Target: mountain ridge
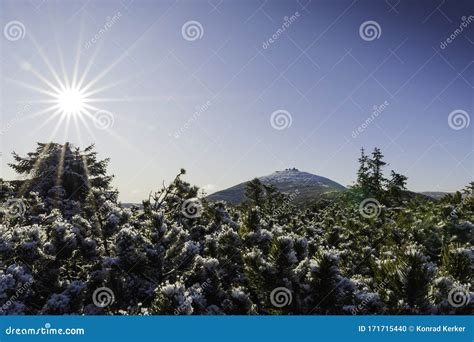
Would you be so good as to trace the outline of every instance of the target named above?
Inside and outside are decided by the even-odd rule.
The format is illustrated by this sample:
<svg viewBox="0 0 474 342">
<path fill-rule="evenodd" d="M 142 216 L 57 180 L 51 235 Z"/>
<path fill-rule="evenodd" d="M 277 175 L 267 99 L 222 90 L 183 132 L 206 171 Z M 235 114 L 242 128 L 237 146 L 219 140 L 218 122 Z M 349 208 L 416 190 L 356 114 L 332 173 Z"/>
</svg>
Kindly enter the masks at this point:
<svg viewBox="0 0 474 342">
<path fill-rule="evenodd" d="M 291 168 L 280 171 L 277 171 L 269 175 L 257 177 L 264 185 L 273 185 L 281 192 L 289 194 L 294 193 L 295 202 L 300 202 L 318 198 L 324 193 L 344 191 L 346 187 L 328 178 L 299 170 L 295 168 Z M 238 184 L 229 188 L 211 194 L 206 197 L 210 202 L 219 201 L 223 201 L 235 204 L 242 202 L 245 198 L 245 186 L 250 180 Z"/>
</svg>

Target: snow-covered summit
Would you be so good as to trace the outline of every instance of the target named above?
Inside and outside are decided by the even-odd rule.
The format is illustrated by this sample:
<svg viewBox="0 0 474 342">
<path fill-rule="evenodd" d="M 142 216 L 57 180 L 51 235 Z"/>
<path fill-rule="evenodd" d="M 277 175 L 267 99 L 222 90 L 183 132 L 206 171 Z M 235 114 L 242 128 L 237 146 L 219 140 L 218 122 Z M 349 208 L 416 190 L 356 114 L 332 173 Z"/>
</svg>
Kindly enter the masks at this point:
<svg viewBox="0 0 474 342">
<path fill-rule="evenodd" d="M 276 171 L 275 173 L 265 176 L 259 178 L 263 183 L 267 183 L 275 185 L 289 183 L 297 183 L 294 185 L 303 184 L 318 184 L 325 187 L 331 187 L 340 188 L 342 191 L 345 187 L 327 178 L 306 172 L 300 171 L 295 168 L 291 169 L 286 169 L 282 171 Z"/>
<path fill-rule="evenodd" d="M 319 197 L 323 193 L 334 191 L 341 191 L 346 190 L 344 186 L 327 178 L 306 172 L 301 171 L 295 168 L 290 168 L 284 170 L 278 171 L 266 176 L 258 177 L 261 182 L 268 185 L 274 185 L 280 191 L 286 193 L 296 193 L 296 200 L 302 201 L 309 200 Z M 208 196 L 209 201 L 217 201 L 221 200 L 233 203 L 239 203 L 244 199 L 245 187 L 247 181 L 232 187 L 215 193 Z"/>
</svg>

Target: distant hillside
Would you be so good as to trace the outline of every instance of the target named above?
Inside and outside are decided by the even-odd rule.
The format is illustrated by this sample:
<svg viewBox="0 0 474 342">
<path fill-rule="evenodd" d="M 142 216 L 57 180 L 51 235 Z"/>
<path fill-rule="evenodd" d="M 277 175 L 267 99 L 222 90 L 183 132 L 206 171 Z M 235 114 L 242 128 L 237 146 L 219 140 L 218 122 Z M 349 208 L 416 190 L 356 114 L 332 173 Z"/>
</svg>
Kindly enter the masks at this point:
<svg viewBox="0 0 474 342">
<path fill-rule="evenodd" d="M 319 198 L 322 194 L 326 194 L 330 192 L 337 192 L 347 190 L 344 186 L 327 178 L 309 173 L 300 171 L 296 169 L 287 169 L 282 171 L 277 171 L 272 174 L 258 178 L 263 184 L 275 186 L 280 192 L 291 194 L 298 192 L 294 198 L 296 202 L 304 202 Z M 206 197 L 210 201 L 224 201 L 235 204 L 242 202 L 245 198 L 245 187 L 248 181 L 239 184 L 232 187 L 212 194 Z"/>
<path fill-rule="evenodd" d="M 420 194 L 422 194 L 436 200 L 438 200 L 442 199 L 445 195 L 450 194 L 446 192 L 431 192 L 427 191 L 429 192 L 420 192 Z"/>
</svg>

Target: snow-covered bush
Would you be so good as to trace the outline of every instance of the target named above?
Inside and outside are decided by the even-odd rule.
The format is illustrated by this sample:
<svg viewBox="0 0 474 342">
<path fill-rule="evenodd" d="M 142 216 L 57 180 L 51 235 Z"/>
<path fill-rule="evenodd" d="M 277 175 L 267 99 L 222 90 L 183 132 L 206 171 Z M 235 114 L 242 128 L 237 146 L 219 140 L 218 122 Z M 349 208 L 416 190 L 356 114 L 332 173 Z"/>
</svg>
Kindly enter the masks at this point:
<svg viewBox="0 0 474 342">
<path fill-rule="evenodd" d="M 0 314 L 140 314 L 195 315 L 252 314 L 451 314 L 472 312 L 473 268 L 472 237 L 474 216 L 473 183 L 463 192 L 448 196 L 437 202 L 418 197 L 405 198 L 403 176 L 392 173 L 392 181 L 371 174 L 369 165 L 384 165 L 377 150 L 372 159 L 362 155 L 357 186 L 338 197 L 299 207 L 275 189 L 253 180 L 246 191 L 247 200 L 243 204 L 208 203 L 205 198 L 198 198 L 198 188 L 182 181 L 183 169 L 171 184 L 158 191 L 139 206 L 124 208 L 118 201 L 118 193 L 110 187 L 111 176 L 106 175 L 107 160 L 99 161 L 91 146 L 82 151 L 70 145 L 40 144 L 37 151 L 23 158 L 16 154 L 14 169 L 27 178 L 24 182 L 0 182 L 0 200 L 3 206 L 0 216 Z M 378 217 L 362 216 L 359 209 L 360 199 L 375 193 L 382 203 Z M 183 212 L 183 203 L 199 203 L 199 209 L 192 215 Z M 453 290 L 462 305 L 453 305 Z M 97 298 L 99 290 L 107 295 L 107 301 Z M 64 152 L 63 166 L 58 165 Z"/>
</svg>

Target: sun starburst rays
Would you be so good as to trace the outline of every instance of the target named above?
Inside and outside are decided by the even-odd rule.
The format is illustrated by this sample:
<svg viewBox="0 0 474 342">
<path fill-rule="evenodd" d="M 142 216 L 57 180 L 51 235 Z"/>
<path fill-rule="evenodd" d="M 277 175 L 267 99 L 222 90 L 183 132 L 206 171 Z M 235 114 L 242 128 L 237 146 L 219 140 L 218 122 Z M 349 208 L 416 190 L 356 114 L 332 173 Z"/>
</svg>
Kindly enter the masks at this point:
<svg viewBox="0 0 474 342">
<path fill-rule="evenodd" d="M 45 129 L 49 125 L 54 125 L 50 130 L 48 142 L 58 138 L 58 134 L 63 132 L 65 141 L 71 140 L 70 132 L 79 140 L 83 140 L 83 135 L 89 135 L 95 142 L 97 129 L 130 148 L 135 150 L 135 146 L 115 132 L 111 127 L 114 122 L 114 116 L 110 111 L 108 107 L 118 103 L 129 102 L 165 102 L 169 101 L 168 97 L 160 96 L 122 96 L 118 95 L 110 96 L 111 92 L 124 84 L 136 80 L 135 85 L 150 73 L 143 70 L 137 73 L 128 74 L 124 77 L 122 73 L 118 73 L 119 78 L 105 81 L 118 66 L 125 61 L 136 42 L 105 65 L 101 66 L 97 61 L 102 56 L 101 51 L 105 39 L 99 40 L 90 55 L 86 55 L 83 48 L 84 22 L 78 35 L 77 48 L 73 52 L 71 65 L 65 65 L 69 58 L 64 52 L 56 36 L 53 42 L 57 48 L 53 49 L 54 56 L 47 55 L 52 51 L 43 48 L 34 37 L 33 33 L 29 33 L 28 37 L 35 48 L 38 56 L 43 62 L 41 67 L 35 62 L 24 61 L 19 64 L 23 70 L 33 76 L 32 80 L 26 81 L 15 78 L 2 77 L 6 82 L 26 89 L 38 95 L 38 97 L 15 102 L 18 104 L 36 107 L 17 120 L 22 122 L 40 118 L 45 118 L 29 133 L 34 135 Z M 105 114 L 111 116 L 104 121 L 99 116 Z M 92 70 L 100 68 L 95 74 Z M 70 125 L 75 127 L 71 132 Z"/>
<path fill-rule="evenodd" d="M 67 135 L 71 123 L 75 126 L 84 125 L 88 133 L 95 136 L 86 121 L 95 122 L 96 118 L 95 113 L 106 110 L 100 106 L 100 102 L 94 96 L 118 85 L 113 82 L 109 84 L 98 86 L 94 86 L 110 72 L 117 63 L 111 63 L 95 78 L 87 80 L 89 71 L 93 65 L 98 54 L 97 49 L 91 57 L 82 73 L 80 62 L 83 51 L 81 51 L 83 31 L 81 30 L 73 64 L 70 75 L 65 63 L 65 57 L 58 41 L 55 36 L 59 68 L 55 68 L 45 52 L 32 35 L 29 35 L 30 40 L 44 63 L 48 77 L 27 62 L 21 63 L 24 71 L 30 72 L 38 82 L 23 82 L 16 79 L 4 78 L 8 82 L 40 94 L 43 98 L 23 102 L 23 104 L 41 104 L 46 105 L 21 118 L 22 121 L 42 116 L 46 116 L 45 120 L 35 128 L 36 132 L 55 120 L 55 125 L 51 132 L 51 140 L 56 135 L 62 125 L 66 125 L 64 131 Z M 76 134 L 81 131 L 76 126 Z M 91 101 L 95 103 L 95 106 L 90 105 Z"/>
</svg>

